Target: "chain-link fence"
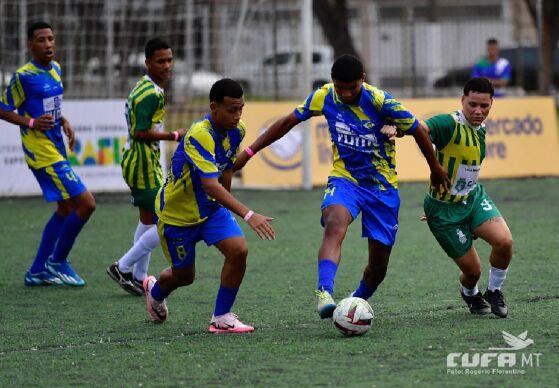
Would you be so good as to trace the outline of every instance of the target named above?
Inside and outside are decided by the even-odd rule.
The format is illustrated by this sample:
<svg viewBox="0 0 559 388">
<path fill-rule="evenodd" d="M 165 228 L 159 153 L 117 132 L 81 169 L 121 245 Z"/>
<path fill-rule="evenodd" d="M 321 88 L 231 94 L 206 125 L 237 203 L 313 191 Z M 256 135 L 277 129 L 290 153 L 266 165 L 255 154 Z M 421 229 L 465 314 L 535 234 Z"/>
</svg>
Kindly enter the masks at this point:
<svg viewBox="0 0 559 388">
<path fill-rule="evenodd" d="M 53 25 L 57 40 L 57 57 L 64 69 L 65 97 L 70 98 L 124 98 L 144 71 L 143 46 L 150 37 L 159 36 L 167 39 L 174 49 L 175 61 L 174 75 L 168 91 L 170 119 L 186 120 L 206 109 L 208 90 L 214 81 L 225 76 L 240 80 L 245 87 L 248 99 L 300 99 L 301 33 L 300 0 L 180 0 L 46 0 L 0 0 L 0 70 L 2 87 L 7 83 L 12 72 L 30 58 L 26 46 L 26 26 L 31 20 L 44 19 Z M 401 0 L 385 1 L 347 0 L 349 28 L 354 45 L 366 64 L 368 81 L 403 97 L 440 96 L 455 92 L 469 74 L 469 68 L 485 51 L 486 38 L 494 37 L 500 40 L 504 56 L 508 57 L 516 69 L 513 79 L 513 93 L 529 92 L 538 88 L 531 79 L 536 73 L 536 33 L 521 0 L 449 1 L 424 0 L 413 1 Z M 322 33 L 323 29 L 316 18 L 313 25 L 312 58 L 312 75 L 308 89 L 327 81 L 334 52 Z M 524 50 L 513 50 L 518 46 L 524 46 Z"/>
</svg>

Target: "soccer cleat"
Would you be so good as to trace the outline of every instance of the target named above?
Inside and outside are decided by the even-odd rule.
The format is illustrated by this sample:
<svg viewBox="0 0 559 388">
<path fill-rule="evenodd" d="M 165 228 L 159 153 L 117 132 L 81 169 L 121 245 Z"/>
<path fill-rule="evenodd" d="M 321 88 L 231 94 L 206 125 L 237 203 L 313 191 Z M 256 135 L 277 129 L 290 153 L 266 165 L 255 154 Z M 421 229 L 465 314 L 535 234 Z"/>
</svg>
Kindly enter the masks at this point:
<svg viewBox="0 0 559 388">
<path fill-rule="evenodd" d="M 76 287 L 83 287 L 86 283 L 74 270 L 70 264 L 67 260 L 57 263 L 51 262 L 49 258 L 46 263 L 46 267 L 49 272 L 57 277 L 61 280 L 63 284 Z"/>
<path fill-rule="evenodd" d="M 144 295 L 143 283 L 135 279 L 134 278 L 131 272 L 127 273 L 121 271 L 118 267 L 118 262 L 115 262 L 106 269 L 107 274 L 116 282 L 117 282 L 122 289 L 129 293 L 133 295 L 140 296 Z"/>
<path fill-rule="evenodd" d="M 481 314 L 479 315 L 490 314 L 491 310 L 490 306 L 486 303 L 482 296 L 481 292 L 479 292 L 474 296 L 466 296 L 461 290 L 461 295 L 463 300 L 465 301 L 469 308 L 472 314 Z"/>
<path fill-rule="evenodd" d="M 153 318 L 156 322 L 163 323 L 167 318 L 168 314 L 168 310 L 167 305 L 165 300 L 161 301 L 154 300 L 151 294 L 151 290 L 155 284 L 156 280 L 154 276 L 149 276 L 143 280 L 143 288 L 145 293 L 146 299 L 146 303 L 148 311 Z"/>
<path fill-rule="evenodd" d="M 332 318 L 333 314 L 336 307 L 336 303 L 330 293 L 324 290 L 315 290 L 315 294 L 318 299 L 317 310 L 319 314 L 321 319 Z"/>
<path fill-rule="evenodd" d="M 497 289 L 493 291 L 487 289 L 483 296 L 483 297 L 491 306 L 491 312 L 495 315 L 502 318 L 506 318 L 508 314 L 508 309 L 505 303 L 503 295 L 501 291 Z"/>
<path fill-rule="evenodd" d="M 60 285 L 64 283 L 60 279 L 49 272 L 48 271 L 44 271 L 34 274 L 29 271 L 27 271 L 25 275 L 25 286 L 30 286 L 53 285 Z"/>
<path fill-rule="evenodd" d="M 234 313 L 229 312 L 229 313 L 224 314 L 217 317 L 213 316 L 210 323 L 209 332 L 214 333 L 249 333 L 254 331 L 254 327 L 242 323 Z"/>
</svg>

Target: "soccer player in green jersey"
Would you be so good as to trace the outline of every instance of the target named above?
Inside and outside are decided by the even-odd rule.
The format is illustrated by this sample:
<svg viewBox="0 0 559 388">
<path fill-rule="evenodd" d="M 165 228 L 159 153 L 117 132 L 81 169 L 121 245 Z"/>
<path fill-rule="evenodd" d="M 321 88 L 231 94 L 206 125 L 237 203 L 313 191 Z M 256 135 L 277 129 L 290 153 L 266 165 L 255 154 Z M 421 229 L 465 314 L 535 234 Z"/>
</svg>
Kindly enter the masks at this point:
<svg viewBox="0 0 559 388">
<path fill-rule="evenodd" d="M 107 274 L 125 290 L 134 295 L 143 295 L 142 281 L 146 278 L 152 249 L 156 248 L 159 242 L 155 220 L 154 205 L 156 193 L 162 185 L 163 175 L 160 159 L 160 149 L 159 144 L 160 140 L 179 141 L 184 135 L 184 129 L 168 133 L 163 131 L 165 108 L 165 99 L 163 85 L 170 79 L 173 62 L 173 55 L 170 46 L 163 40 L 156 38 L 148 41 L 145 47 L 145 61 L 147 72 L 136 84 L 130 94 L 126 103 L 126 117 L 129 133 L 121 164 L 124 178 L 130 188 L 133 205 L 139 208 L 139 222 L 134 235 L 134 244 L 126 254 L 107 268 Z"/>
<path fill-rule="evenodd" d="M 230 193 L 233 165 L 245 132 L 245 125 L 240 119 L 244 105 L 243 90 L 235 80 L 221 79 L 213 85 L 210 92 L 210 113 L 193 124 L 173 155 L 167 180 L 158 193 L 155 206 L 158 217 L 158 229 L 163 251 L 171 266 L 160 273 L 158 281 L 152 275 L 144 280 L 144 286 L 148 311 L 157 322 L 165 322 L 168 313 L 166 298 L 174 289 L 192 284 L 195 276 L 195 245 L 202 240 L 208 245 L 215 245 L 225 258 L 221 273 L 221 282 L 216 298 L 214 311 L 209 330 L 213 333 L 239 333 L 252 332 L 255 328 L 242 322 L 231 311 L 244 276 L 248 251 L 246 240 L 232 212 L 243 218 L 261 239 L 274 239 L 274 232 L 269 223 L 272 219 L 252 211 Z"/>
<path fill-rule="evenodd" d="M 57 284 L 63 284 L 76 287 L 84 286 L 85 282 L 75 271 L 67 259 L 77 237 L 97 206 L 94 197 L 71 167 L 68 160 L 62 132 L 68 137 L 69 148 L 73 150 L 75 140 L 73 131 L 69 122 L 62 114 L 63 89 L 61 65 L 54 60 L 55 52 L 55 37 L 51 25 L 41 20 L 30 25 L 27 31 L 27 44 L 33 58 L 15 72 L 8 86 L 0 98 L 0 118 L 19 126 L 26 163 L 37 180 L 47 202 L 57 202 L 56 210 L 45 226 L 37 253 L 31 266 L 25 275 L 25 286 L 34 286 Z"/>
<path fill-rule="evenodd" d="M 481 164 L 485 156 L 486 130 L 483 123 L 490 111 L 492 105 L 494 89 L 488 78 L 471 78 L 465 85 L 462 100 L 462 109 L 448 114 L 437 115 L 428 119 L 425 123 L 432 141 L 435 146 L 438 159 L 447 170 L 451 181 L 450 191 L 442 193 L 431 185 L 424 201 L 424 208 L 426 220 L 431 231 L 440 245 L 449 257 L 453 259 L 460 269 L 461 295 L 473 314 L 486 314 L 490 312 L 500 317 L 506 317 L 508 311 L 501 290 L 512 256 L 512 235 L 503 217 L 478 180 Z M 489 280 L 486 292 L 482 295 L 477 286 L 481 273 L 480 257 L 472 243 L 477 236 L 491 245 Z"/>
</svg>

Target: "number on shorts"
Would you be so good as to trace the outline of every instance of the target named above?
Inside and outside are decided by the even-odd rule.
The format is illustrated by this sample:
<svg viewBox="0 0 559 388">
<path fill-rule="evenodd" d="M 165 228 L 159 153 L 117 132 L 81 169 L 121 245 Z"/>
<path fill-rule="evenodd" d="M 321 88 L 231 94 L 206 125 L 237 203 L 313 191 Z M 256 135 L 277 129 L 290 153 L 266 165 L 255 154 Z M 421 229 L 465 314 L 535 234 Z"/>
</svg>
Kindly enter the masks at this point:
<svg viewBox="0 0 559 388">
<path fill-rule="evenodd" d="M 483 210 L 488 211 L 492 210 L 493 208 L 487 199 L 484 199 L 481 203 L 482 208 Z"/>
<path fill-rule="evenodd" d="M 76 181 L 78 181 L 76 176 L 74 172 L 66 172 L 65 174 L 67 179 L 70 181 L 78 182 Z"/>
<path fill-rule="evenodd" d="M 334 195 L 335 187 L 330 187 L 325 190 L 324 198 L 329 195 L 332 196 Z"/>
<path fill-rule="evenodd" d="M 184 246 L 177 246 L 176 249 L 177 255 L 181 261 L 185 259 L 187 254 L 186 250 Z"/>
</svg>

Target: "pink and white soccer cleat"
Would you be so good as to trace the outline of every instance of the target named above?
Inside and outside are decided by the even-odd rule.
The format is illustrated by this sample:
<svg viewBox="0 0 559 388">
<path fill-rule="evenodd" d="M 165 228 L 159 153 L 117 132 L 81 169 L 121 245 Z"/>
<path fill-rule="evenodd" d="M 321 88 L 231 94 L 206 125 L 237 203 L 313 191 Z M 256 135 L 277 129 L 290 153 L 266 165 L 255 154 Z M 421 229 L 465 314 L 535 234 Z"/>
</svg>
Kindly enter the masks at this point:
<svg viewBox="0 0 559 388">
<path fill-rule="evenodd" d="M 165 300 L 161 301 L 158 301 L 152 298 L 151 294 L 151 290 L 156 282 L 155 276 L 149 276 L 143 280 L 143 287 L 145 292 L 147 309 L 150 314 L 156 322 L 163 323 L 167 319 L 168 311 L 167 305 Z"/>
<path fill-rule="evenodd" d="M 209 332 L 214 333 L 249 333 L 254 331 L 254 327 L 242 323 L 234 313 L 230 312 L 216 317 L 214 316 L 212 317 L 209 329 Z"/>
</svg>

